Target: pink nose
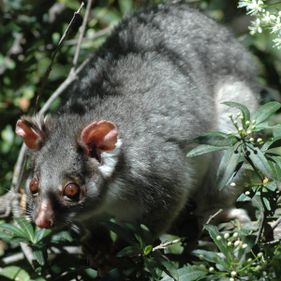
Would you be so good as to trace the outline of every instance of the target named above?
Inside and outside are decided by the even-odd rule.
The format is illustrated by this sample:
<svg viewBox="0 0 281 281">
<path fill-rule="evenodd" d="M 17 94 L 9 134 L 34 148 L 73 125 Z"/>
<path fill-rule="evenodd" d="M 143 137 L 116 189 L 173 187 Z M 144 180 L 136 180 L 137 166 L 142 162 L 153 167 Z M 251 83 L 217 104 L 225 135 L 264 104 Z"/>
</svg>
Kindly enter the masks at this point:
<svg viewBox="0 0 281 281">
<path fill-rule="evenodd" d="M 35 223 L 38 227 L 43 228 L 50 228 L 53 226 L 54 222 L 54 212 L 52 208 L 52 206 L 49 201 L 45 200 L 39 206 L 37 215 L 35 219 Z"/>
<path fill-rule="evenodd" d="M 36 225 L 41 228 L 51 228 L 53 225 L 53 221 L 50 219 L 44 218 L 40 218 L 40 217 L 36 219 L 35 222 Z"/>
</svg>

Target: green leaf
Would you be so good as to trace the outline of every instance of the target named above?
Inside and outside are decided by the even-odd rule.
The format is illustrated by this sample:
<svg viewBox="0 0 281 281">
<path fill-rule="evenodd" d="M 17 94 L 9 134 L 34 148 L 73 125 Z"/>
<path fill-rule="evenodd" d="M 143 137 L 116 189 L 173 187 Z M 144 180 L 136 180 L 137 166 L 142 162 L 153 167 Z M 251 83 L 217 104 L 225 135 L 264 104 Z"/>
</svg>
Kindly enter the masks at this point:
<svg viewBox="0 0 281 281">
<path fill-rule="evenodd" d="M 251 148 L 248 150 L 250 153 L 248 157 L 250 157 L 249 158 L 258 170 L 263 173 L 263 175 L 267 176 L 268 178 L 272 178 L 273 173 L 269 164 L 268 161 L 263 153 L 258 147 L 254 147 L 253 145 L 249 144 L 247 144 L 248 148 Z"/>
<path fill-rule="evenodd" d="M 223 253 L 226 258 L 226 261 L 228 265 L 232 265 L 231 264 L 233 260 L 232 251 L 227 245 L 227 243 L 225 239 L 217 239 L 218 236 L 222 236 L 218 230 L 216 226 L 210 225 L 205 225 L 204 228 L 208 231 L 210 236 L 220 251 L 222 253 Z"/>
<path fill-rule="evenodd" d="M 198 281 L 203 279 L 208 273 L 207 271 L 201 270 L 192 266 L 185 266 L 187 267 L 183 267 L 177 270 L 179 279 L 177 280 L 182 281 Z M 160 280 L 163 281 L 173 281 L 172 277 L 166 275 Z"/>
<path fill-rule="evenodd" d="M 51 239 L 52 243 L 59 243 L 67 241 L 68 242 L 72 242 L 73 240 L 73 239 L 69 232 L 67 231 L 62 231 L 60 232 L 55 234 L 51 236 Z"/>
<path fill-rule="evenodd" d="M 220 146 L 204 145 L 204 144 L 196 147 L 187 153 L 187 157 L 194 157 L 202 155 L 208 153 L 218 151 L 224 150 L 228 148 L 229 147 Z"/>
<path fill-rule="evenodd" d="M 218 187 L 220 190 L 227 186 L 227 184 L 231 181 L 233 177 L 237 172 L 239 168 L 242 165 L 238 165 L 241 163 L 241 155 L 239 149 L 238 151 L 239 146 L 238 142 L 235 146 L 230 148 L 226 151 L 221 159 L 217 174 L 217 178 L 218 184 L 217 182 Z"/>
<path fill-rule="evenodd" d="M 239 109 L 241 112 L 243 116 L 243 123 L 244 125 L 247 120 L 250 120 L 250 112 L 247 107 L 241 104 L 236 102 L 231 102 L 230 100 L 230 102 L 226 102 L 222 103 L 230 107 Z"/>
<path fill-rule="evenodd" d="M 1 224 L 0 227 L 0 232 L 4 233 L 5 234 L 13 236 L 13 238 L 22 238 L 26 240 L 29 240 L 29 238 L 26 232 L 23 231 L 23 230 L 16 226 L 11 224 Z"/>
<path fill-rule="evenodd" d="M 235 136 L 226 134 L 226 133 L 221 132 L 217 131 L 212 131 L 198 137 L 194 140 L 197 143 L 202 144 L 206 144 L 214 146 L 230 146 L 236 143 L 237 142 L 237 138 Z"/>
<path fill-rule="evenodd" d="M 261 199 L 265 208 L 267 211 L 271 211 L 271 205 L 269 201 L 266 197 L 262 197 Z"/>
<path fill-rule="evenodd" d="M 209 262 L 222 265 L 224 268 L 225 269 L 229 268 L 225 261 L 225 259 L 218 254 L 219 253 L 204 250 L 198 249 L 199 250 L 195 250 L 191 253 L 193 254 L 199 258 Z"/>
<path fill-rule="evenodd" d="M 15 220 L 16 222 L 19 226 L 26 234 L 26 237 L 27 235 L 29 241 L 33 243 L 34 243 L 34 230 L 32 225 L 26 220 L 22 218 L 20 218 Z"/>
<path fill-rule="evenodd" d="M 153 248 L 153 246 L 152 245 L 149 245 L 145 246 L 145 247 L 143 251 L 143 253 L 145 256 L 150 254 L 152 252 Z"/>
<path fill-rule="evenodd" d="M 134 246 L 128 246 L 119 251 L 116 255 L 116 257 L 124 257 L 137 256 L 135 255 L 140 254 L 140 249 L 138 247 Z"/>
<path fill-rule="evenodd" d="M 238 197 L 239 198 L 235 201 L 240 202 L 244 202 L 251 201 L 251 197 L 248 196 L 243 193 Z"/>
<path fill-rule="evenodd" d="M 137 242 L 134 237 L 133 232 L 132 234 L 130 230 L 129 232 L 129 229 L 116 223 L 109 221 L 107 222 L 105 222 L 104 225 L 110 230 L 116 233 L 118 237 L 122 238 L 124 240 L 131 245 L 136 245 L 137 243 Z"/>
<path fill-rule="evenodd" d="M 260 107 L 254 114 L 253 119 L 257 120 L 256 121 L 256 124 L 259 124 L 265 121 L 266 120 L 277 111 L 281 108 L 281 104 L 278 102 L 268 102 Z"/>
<path fill-rule="evenodd" d="M 274 181 L 267 183 L 265 186 L 267 189 L 273 192 L 277 191 L 278 189 L 278 184 Z"/>
<path fill-rule="evenodd" d="M 35 249 L 34 251 L 33 249 L 33 255 L 35 260 L 42 266 L 45 264 L 45 259 L 43 251 L 39 249 Z"/>
<path fill-rule="evenodd" d="M 26 271 L 21 268 L 17 266 L 6 266 L 8 267 L 0 268 L 0 276 L 3 276 L 12 280 L 21 281 L 30 281 L 31 279 L 29 275 Z"/>
<path fill-rule="evenodd" d="M 97 271 L 91 268 L 88 268 L 84 270 L 87 275 L 91 278 L 93 279 L 98 277 L 98 275 Z"/>
<path fill-rule="evenodd" d="M 281 159 L 280 161 L 278 156 L 278 158 L 276 157 L 272 157 L 274 161 L 275 162 L 270 161 L 269 164 L 271 168 L 271 172 L 272 170 L 274 180 L 279 181 L 281 181 Z M 277 161 L 275 160 L 278 159 Z"/>
<path fill-rule="evenodd" d="M 120 7 L 121 13 L 124 14 L 131 12 L 133 9 L 133 4 L 132 0 L 118 0 L 118 3 Z"/>
<path fill-rule="evenodd" d="M 51 231 L 52 230 L 46 229 L 41 229 L 37 228 L 35 229 L 34 242 L 35 244 L 39 242 L 47 236 L 50 235 Z"/>
<path fill-rule="evenodd" d="M 266 152 L 268 150 L 273 148 L 280 147 L 281 145 L 281 136 L 277 136 L 279 137 L 274 137 L 272 140 L 266 141 L 263 145 L 261 149 L 262 152 Z"/>
</svg>

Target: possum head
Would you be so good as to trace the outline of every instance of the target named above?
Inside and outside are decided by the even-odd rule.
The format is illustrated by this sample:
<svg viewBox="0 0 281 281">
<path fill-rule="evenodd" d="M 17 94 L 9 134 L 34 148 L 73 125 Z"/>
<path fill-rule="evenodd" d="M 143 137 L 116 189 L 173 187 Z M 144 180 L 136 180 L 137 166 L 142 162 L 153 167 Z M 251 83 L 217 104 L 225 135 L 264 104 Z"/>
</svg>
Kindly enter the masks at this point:
<svg viewBox="0 0 281 281">
<path fill-rule="evenodd" d="M 27 193 L 30 197 L 29 212 L 36 225 L 42 228 L 48 228 L 65 223 L 70 222 L 78 216 L 89 215 L 89 210 L 91 214 L 98 212 L 106 192 L 105 182 L 112 174 L 115 168 L 120 151 L 120 142 L 115 124 L 107 120 L 93 121 L 86 122 L 76 117 L 66 116 L 60 116 L 60 118 L 47 118 L 46 120 L 36 117 L 25 117 L 19 120 L 16 125 L 16 132 L 18 136 L 22 137 L 25 144 L 31 151 L 33 155 L 32 160 L 32 173 L 27 182 Z"/>
</svg>

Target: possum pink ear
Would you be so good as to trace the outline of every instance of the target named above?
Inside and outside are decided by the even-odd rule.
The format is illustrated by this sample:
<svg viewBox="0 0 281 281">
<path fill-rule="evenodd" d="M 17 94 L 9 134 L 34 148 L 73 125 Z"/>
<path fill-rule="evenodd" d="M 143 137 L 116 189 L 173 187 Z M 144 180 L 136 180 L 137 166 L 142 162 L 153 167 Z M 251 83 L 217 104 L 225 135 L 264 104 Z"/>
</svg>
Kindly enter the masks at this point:
<svg viewBox="0 0 281 281">
<path fill-rule="evenodd" d="M 86 149 L 86 153 L 91 156 L 97 157 L 101 152 L 106 151 L 110 151 L 114 149 L 117 141 L 117 137 L 118 133 L 116 126 L 112 122 L 103 120 L 101 121 L 95 121 L 86 126 L 81 132 L 80 139 L 82 146 Z"/>
<path fill-rule="evenodd" d="M 24 142 L 28 148 L 35 151 L 40 149 L 43 143 L 43 132 L 39 129 L 32 125 L 32 123 L 26 120 L 21 119 L 17 121 L 16 128 L 16 134 L 21 137 L 22 137 Z"/>
</svg>

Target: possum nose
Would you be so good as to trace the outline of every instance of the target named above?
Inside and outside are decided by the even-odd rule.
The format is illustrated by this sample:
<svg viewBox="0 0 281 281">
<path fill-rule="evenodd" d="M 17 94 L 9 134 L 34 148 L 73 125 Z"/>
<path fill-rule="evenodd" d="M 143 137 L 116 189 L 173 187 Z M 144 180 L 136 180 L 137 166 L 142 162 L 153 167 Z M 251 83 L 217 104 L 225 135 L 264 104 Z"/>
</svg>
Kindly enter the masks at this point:
<svg viewBox="0 0 281 281">
<path fill-rule="evenodd" d="M 35 221 L 35 223 L 38 227 L 43 228 L 51 228 L 53 224 L 53 223 L 52 219 L 38 219 L 38 217 Z"/>
<path fill-rule="evenodd" d="M 48 201 L 43 201 L 39 207 L 39 210 L 37 216 L 35 220 L 35 223 L 38 227 L 43 228 L 51 228 L 53 225 L 53 213 L 52 206 Z"/>
</svg>

